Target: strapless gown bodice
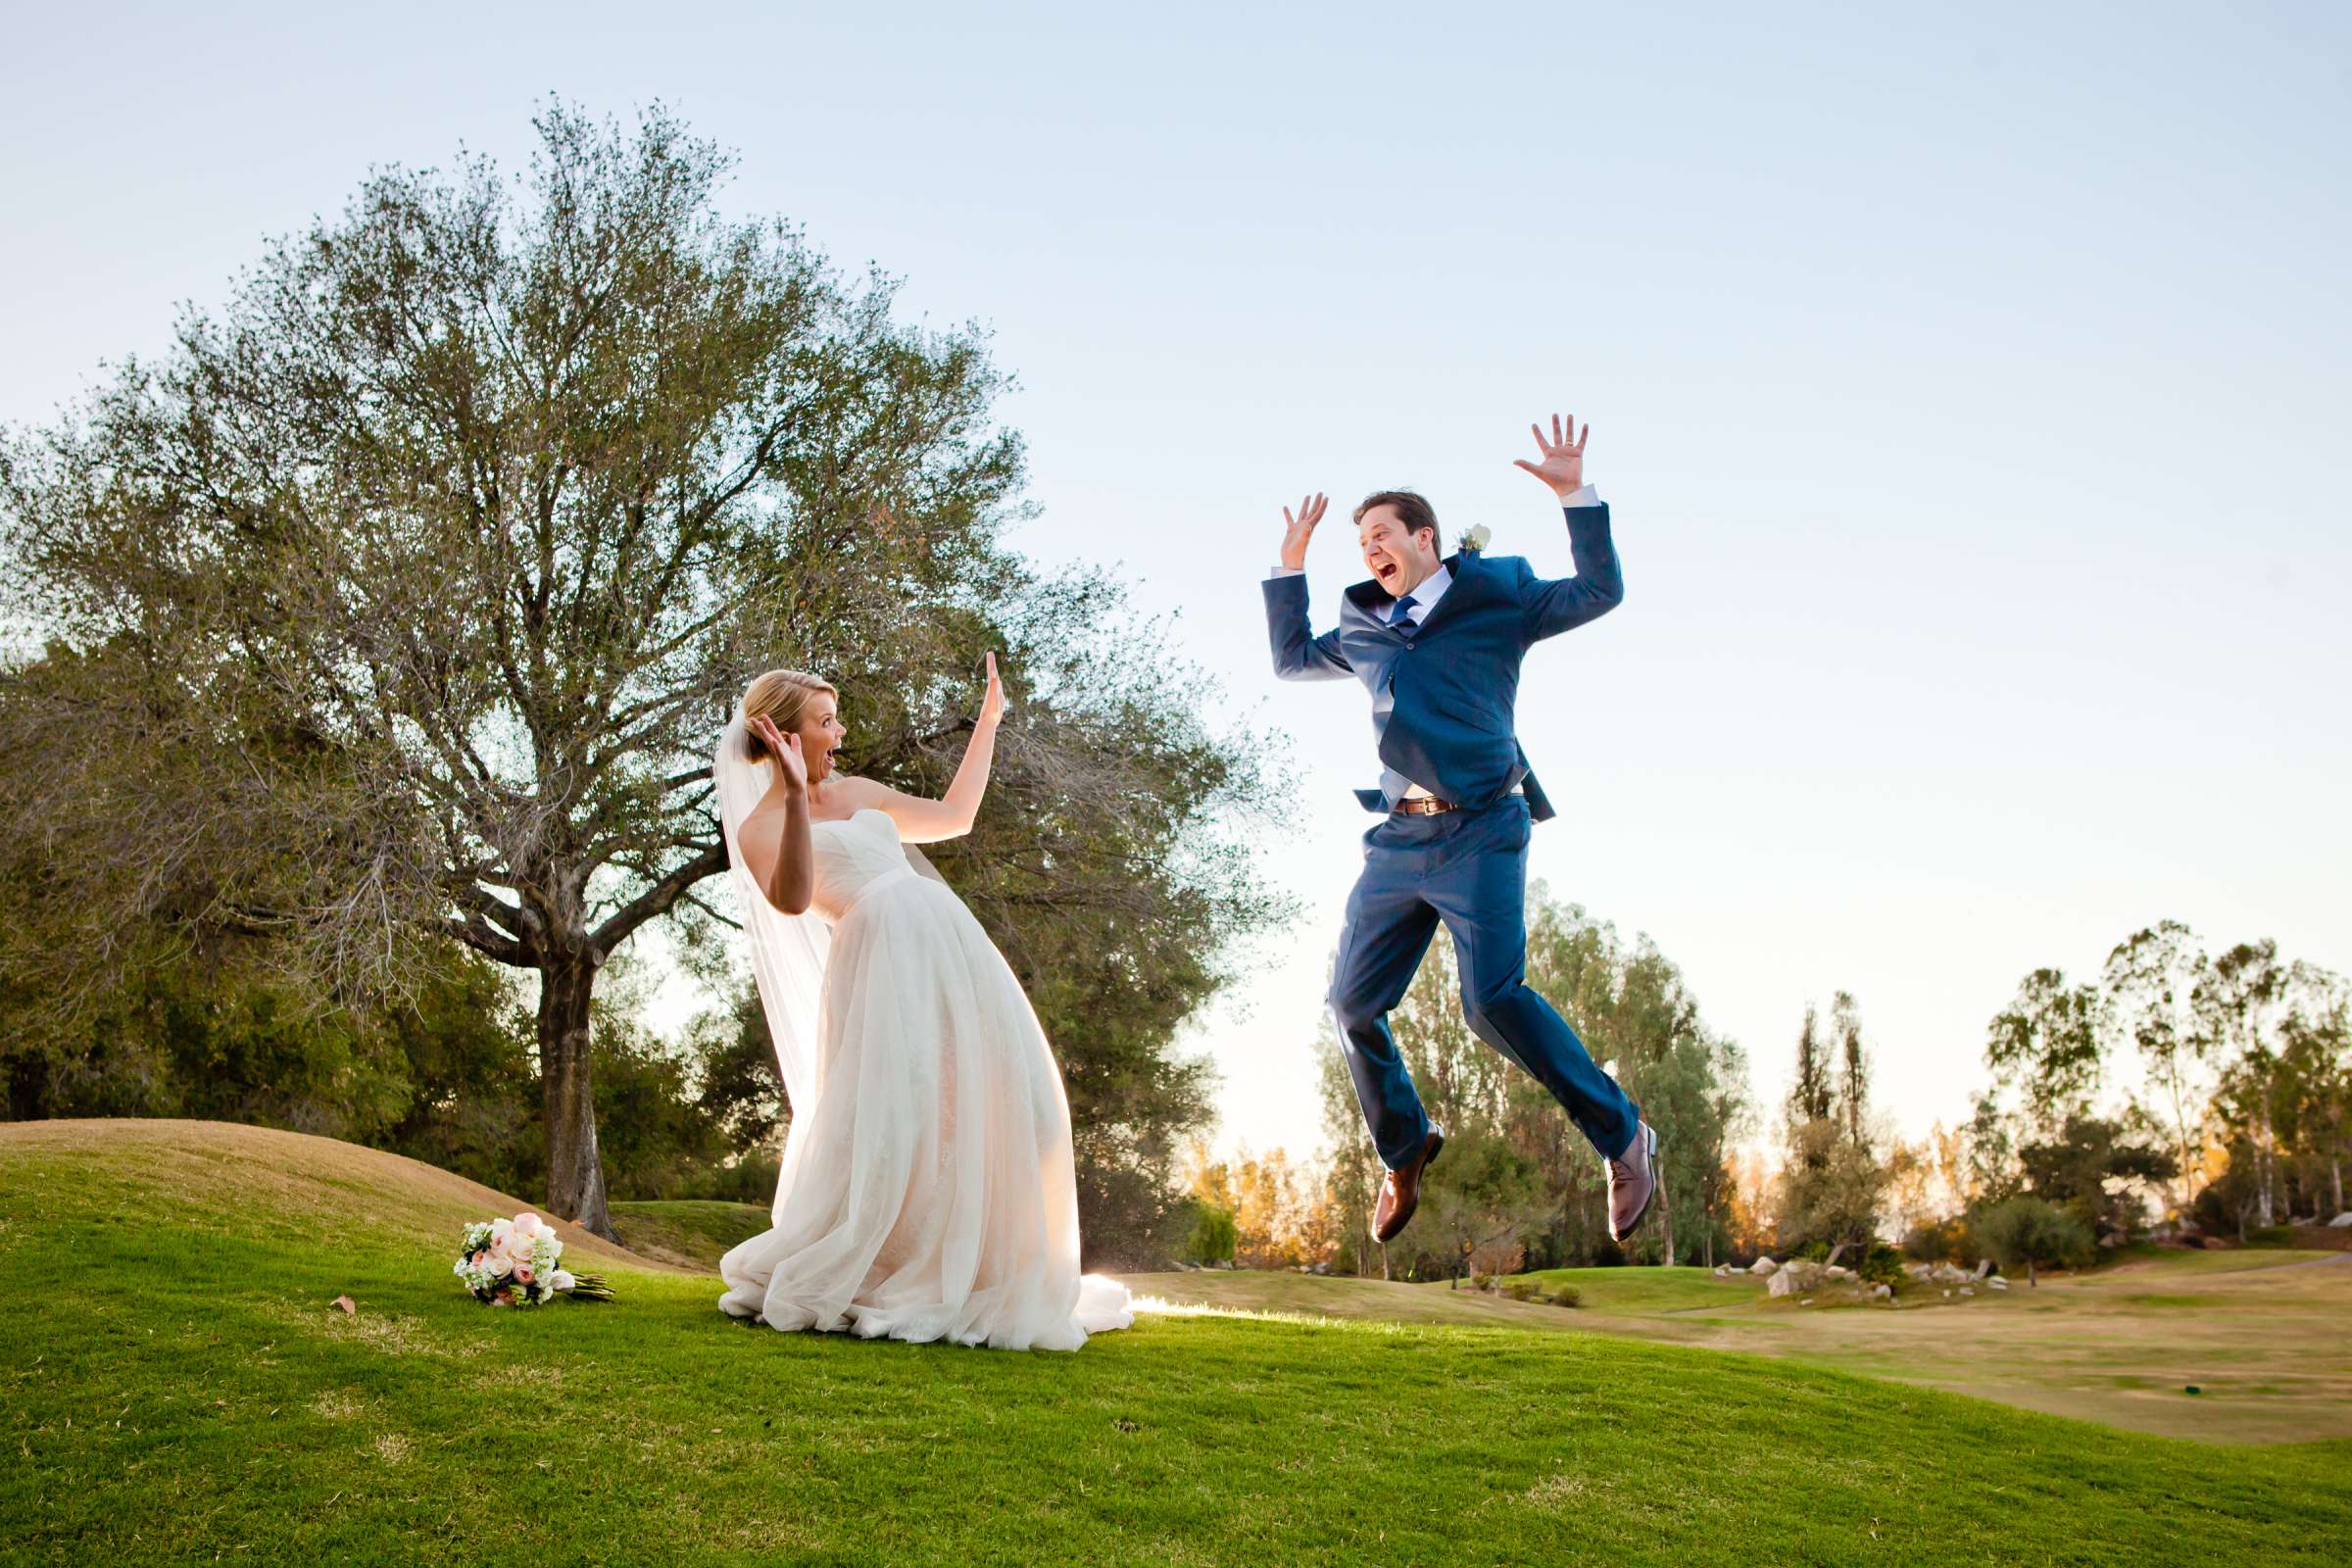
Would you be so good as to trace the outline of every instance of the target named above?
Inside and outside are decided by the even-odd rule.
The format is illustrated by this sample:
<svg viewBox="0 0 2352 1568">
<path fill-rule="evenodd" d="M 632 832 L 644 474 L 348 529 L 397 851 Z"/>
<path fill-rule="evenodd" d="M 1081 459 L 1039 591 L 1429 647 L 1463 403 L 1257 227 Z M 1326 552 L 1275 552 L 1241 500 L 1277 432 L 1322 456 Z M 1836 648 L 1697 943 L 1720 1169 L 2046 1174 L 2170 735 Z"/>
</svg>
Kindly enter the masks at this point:
<svg viewBox="0 0 2352 1568">
<path fill-rule="evenodd" d="M 893 820 L 882 810 L 867 808 L 845 818 L 812 824 L 813 882 L 811 907 L 836 927 L 868 896 L 905 881 L 924 881 L 907 858 Z"/>
</svg>

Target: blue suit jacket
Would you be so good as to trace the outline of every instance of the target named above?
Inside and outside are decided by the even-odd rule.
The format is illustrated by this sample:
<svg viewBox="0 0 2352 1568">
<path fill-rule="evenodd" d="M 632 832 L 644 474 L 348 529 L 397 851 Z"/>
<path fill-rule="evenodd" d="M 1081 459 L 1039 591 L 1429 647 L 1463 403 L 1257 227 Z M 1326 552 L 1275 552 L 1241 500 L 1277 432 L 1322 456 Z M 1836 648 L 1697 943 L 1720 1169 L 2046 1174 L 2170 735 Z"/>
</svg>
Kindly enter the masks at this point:
<svg viewBox="0 0 2352 1568">
<path fill-rule="evenodd" d="M 1535 820 L 1554 815 L 1515 736 L 1515 697 L 1523 655 L 1534 643 L 1590 621 L 1622 602 L 1622 572 L 1610 536 L 1608 507 L 1564 507 L 1576 574 L 1562 579 L 1541 579 L 1522 557 L 1490 558 L 1468 550 L 1446 559 L 1453 582 L 1416 630 L 1408 635 L 1385 623 L 1395 598 L 1373 580 L 1346 589 L 1338 628 L 1318 636 L 1311 633 L 1304 575 L 1270 578 L 1263 584 L 1275 672 L 1286 679 L 1358 678 L 1374 696 L 1390 691 L 1394 701 L 1378 738 L 1381 762 L 1446 800 L 1474 808 L 1499 801 L 1515 787 L 1523 788 Z M 1385 810 L 1390 803 L 1378 789 L 1355 792 L 1368 810 Z"/>
</svg>

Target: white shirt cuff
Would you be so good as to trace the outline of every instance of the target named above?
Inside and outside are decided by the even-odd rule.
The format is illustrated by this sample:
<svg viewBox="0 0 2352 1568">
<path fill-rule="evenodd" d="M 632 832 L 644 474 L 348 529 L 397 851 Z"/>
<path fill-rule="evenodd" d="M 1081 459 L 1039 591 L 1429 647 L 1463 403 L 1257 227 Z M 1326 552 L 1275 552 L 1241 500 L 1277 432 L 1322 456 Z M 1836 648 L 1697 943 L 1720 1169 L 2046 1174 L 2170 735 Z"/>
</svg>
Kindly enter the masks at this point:
<svg viewBox="0 0 2352 1568">
<path fill-rule="evenodd" d="M 1559 499 L 1561 505 L 1565 508 L 1596 506 L 1601 504 L 1595 488 L 1589 483 Z"/>
<path fill-rule="evenodd" d="M 1278 565 L 1270 571 L 1268 580 L 1287 577 L 1303 575 L 1303 568 L 1289 568 Z"/>
</svg>

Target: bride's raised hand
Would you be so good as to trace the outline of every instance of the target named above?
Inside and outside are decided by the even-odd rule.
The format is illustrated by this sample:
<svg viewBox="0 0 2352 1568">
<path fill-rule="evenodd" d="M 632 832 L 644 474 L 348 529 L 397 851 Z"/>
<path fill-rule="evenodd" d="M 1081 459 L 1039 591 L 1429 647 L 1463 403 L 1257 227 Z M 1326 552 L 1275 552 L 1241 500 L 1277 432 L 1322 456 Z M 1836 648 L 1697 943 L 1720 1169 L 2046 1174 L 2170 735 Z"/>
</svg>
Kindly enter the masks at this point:
<svg viewBox="0 0 2352 1568">
<path fill-rule="evenodd" d="M 993 652 L 986 655 L 986 688 L 979 721 L 985 724 L 994 724 L 1002 717 L 1005 705 L 1004 690 L 997 668 L 995 656 Z"/>
<path fill-rule="evenodd" d="M 783 736 L 769 718 L 758 716 L 748 720 L 749 727 L 765 745 L 776 761 L 780 783 L 792 788 L 805 790 L 808 782 L 806 763 L 799 735 Z"/>
</svg>

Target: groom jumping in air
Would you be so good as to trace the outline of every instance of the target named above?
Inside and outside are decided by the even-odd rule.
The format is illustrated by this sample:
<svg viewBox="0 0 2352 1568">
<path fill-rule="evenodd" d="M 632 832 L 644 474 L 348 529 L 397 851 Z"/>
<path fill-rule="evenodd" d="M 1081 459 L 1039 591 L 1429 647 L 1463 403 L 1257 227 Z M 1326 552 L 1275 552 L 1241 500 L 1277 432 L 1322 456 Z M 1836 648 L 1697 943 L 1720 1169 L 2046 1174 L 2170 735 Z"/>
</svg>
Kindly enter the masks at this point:
<svg viewBox="0 0 2352 1568">
<path fill-rule="evenodd" d="M 1522 658 L 1533 644 L 1594 619 L 1622 601 L 1622 574 L 1609 533 L 1609 510 L 1583 478 L 1584 434 L 1554 415 L 1550 437 L 1533 426 L 1543 461 L 1516 463 L 1551 488 L 1563 507 L 1576 576 L 1544 580 L 1521 558 L 1486 559 L 1474 541 L 1441 561 L 1436 514 L 1418 493 L 1386 490 L 1367 497 L 1353 513 L 1368 580 L 1346 589 L 1336 630 L 1312 634 L 1303 570 L 1308 543 L 1326 509 L 1320 493 L 1288 510 L 1279 569 L 1263 583 L 1275 672 L 1288 680 L 1358 678 L 1370 694 L 1382 771 L 1379 789 L 1356 791 L 1365 808 L 1385 814 L 1365 836 L 1365 863 L 1348 906 L 1329 997 L 1360 1107 L 1387 1171 L 1374 1215 L 1374 1235 L 1384 1244 L 1401 1231 L 1416 1209 L 1422 1175 L 1444 1144 L 1422 1105 L 1385 1019 L 1404 994 L 1442 919 L 1457 950 L 1465 1020 L 1484 1041 L 1544 1084 L 1607 1163 L 1611 1237 L 1623 1242 L 1643 1219 L 1655 1190 L 1656 1135 L 1557 1011 L 1525 983 L 1525 864 L 1532 824 L 1554 814 L 1514 735 L 1514 702 Z"/>
</svg>

